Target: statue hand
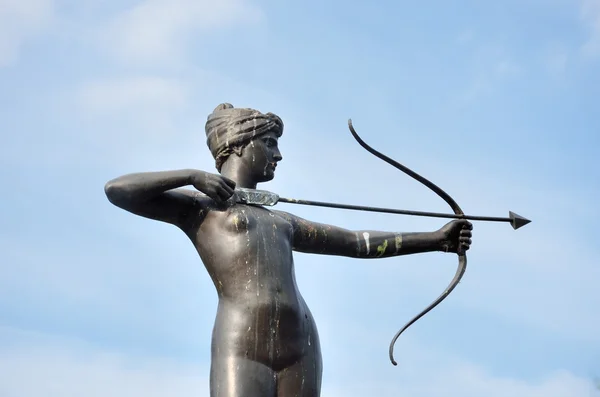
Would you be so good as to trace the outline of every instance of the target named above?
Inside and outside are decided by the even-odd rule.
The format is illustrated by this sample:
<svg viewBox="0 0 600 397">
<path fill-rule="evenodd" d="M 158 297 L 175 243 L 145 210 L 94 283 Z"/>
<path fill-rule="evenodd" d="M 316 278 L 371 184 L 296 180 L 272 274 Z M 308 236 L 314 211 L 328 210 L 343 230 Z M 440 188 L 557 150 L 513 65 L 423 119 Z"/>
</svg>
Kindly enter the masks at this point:
<svg viewBox="0 0 600 397">
<path fill-rule="evenodd" d="M 191 184 L 198 190 L 218 202 L 225 202 L 233 195 L 236 184 L 235 182 L 218 174 L 214 174 L 198 170 L 191 175 Z"/>
<path fill-rule="evenodd" d="M 441 228 L 438 232 L 440 235 L 440 250 L 446 252 L 460 253 L 464 252 L 470 248 L 472 234 L 471 230 L 473 229 L 471 222 L 463 219 L 459 219 L 450 222 Z"/>
</svg>

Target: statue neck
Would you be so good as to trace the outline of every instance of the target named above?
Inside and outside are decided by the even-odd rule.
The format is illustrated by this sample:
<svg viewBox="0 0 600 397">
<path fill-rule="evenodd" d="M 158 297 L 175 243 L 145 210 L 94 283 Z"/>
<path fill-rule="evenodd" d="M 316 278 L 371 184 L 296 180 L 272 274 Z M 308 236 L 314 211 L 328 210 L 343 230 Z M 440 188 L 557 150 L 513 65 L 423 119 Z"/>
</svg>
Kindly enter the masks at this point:
<svg viewBox="0 0 600 397">
<path fill-rule="evenodd" d="M 255 179 L 251 177 L 251 172 L 241 162 L 235 161 L 235 158 L 230 158 L 222 165 L 220 173 L 222 176 L 232 180 L 236 183 L 236 187 L 241 188 L 256 189 L 257 183 Z"/>
</svg>

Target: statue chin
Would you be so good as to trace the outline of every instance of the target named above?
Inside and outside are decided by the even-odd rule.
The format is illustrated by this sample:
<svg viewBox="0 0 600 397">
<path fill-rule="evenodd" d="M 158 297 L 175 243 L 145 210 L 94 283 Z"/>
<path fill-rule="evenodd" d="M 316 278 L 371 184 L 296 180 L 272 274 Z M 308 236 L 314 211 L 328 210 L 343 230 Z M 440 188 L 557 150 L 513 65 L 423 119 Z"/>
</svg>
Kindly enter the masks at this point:
<svg viewBox="0 0 600 397">
<path fill-rule="evenodd" d="M 267 169 L 261 174 L 260 178 L 258 178 L 260 182 L 265 182 L 273 180 L 275 176 L 275 171 L 271 169 Z"/>
</svg>

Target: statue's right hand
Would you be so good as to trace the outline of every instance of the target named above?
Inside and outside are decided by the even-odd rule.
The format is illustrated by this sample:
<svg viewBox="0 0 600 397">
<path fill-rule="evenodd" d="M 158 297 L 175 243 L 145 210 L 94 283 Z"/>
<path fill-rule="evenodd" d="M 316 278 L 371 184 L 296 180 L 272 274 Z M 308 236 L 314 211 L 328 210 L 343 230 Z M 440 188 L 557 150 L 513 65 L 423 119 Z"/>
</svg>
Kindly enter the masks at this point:
<svg viewBox="0 0 600 397">
<path fill-rule="evenodd" d="M 229 199 L 233 195 L 236 184 L 235 182 L 218 174 L 214 174 L 202 171 L 193 172 L 191 179 L 191 184 L 198 190 L 218 202 L 223 202 Z"/>
</svg>

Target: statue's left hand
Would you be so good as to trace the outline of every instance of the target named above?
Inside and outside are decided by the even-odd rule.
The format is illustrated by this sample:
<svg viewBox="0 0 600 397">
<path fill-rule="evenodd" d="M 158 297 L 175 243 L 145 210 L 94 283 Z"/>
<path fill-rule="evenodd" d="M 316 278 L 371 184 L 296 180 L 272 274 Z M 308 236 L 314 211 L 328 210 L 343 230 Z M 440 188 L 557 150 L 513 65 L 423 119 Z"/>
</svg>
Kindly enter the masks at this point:
<svg viewBox="0 0 600 397">
<path fill-rule="evenodd" d="M 459 219 L 450 222 L 443 227 L 438 231 L 440 234 L 440 250 L 446 252 L 451 252 L 455 253 L 464 252 L 470 248 L 473 227 L 471 222 L 463 219 Z"/>
</svg>

